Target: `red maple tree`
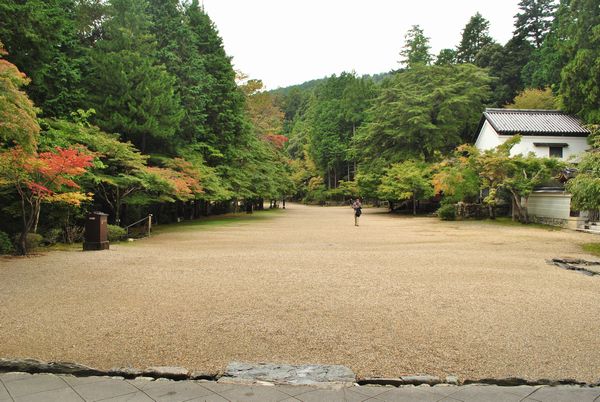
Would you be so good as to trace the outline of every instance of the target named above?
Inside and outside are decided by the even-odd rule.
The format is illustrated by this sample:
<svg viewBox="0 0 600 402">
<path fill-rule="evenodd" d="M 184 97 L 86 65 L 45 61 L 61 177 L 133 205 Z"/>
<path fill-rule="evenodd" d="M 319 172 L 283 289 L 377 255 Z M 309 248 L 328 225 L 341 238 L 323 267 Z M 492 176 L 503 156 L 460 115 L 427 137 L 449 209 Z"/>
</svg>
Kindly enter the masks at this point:
<svg viewBox="0 0 600 402">
<path fill-rule="evenodd" d="M 13 187 L 19 195 L 23 226 L 18 245 L 22 255 L 27 253 L 27 234 L 36 229 L 40 213 L 42 202 L 52 203 L 60 202 L 78 206 L 83 201 L 91 198 L 90 196 L 79 191 L 79 186 L 73 179 L 84 174 L 87 167 L 91 166 L 94 155 L 84 148 L 76 148 L 64 149 L 57 146 L 53 151 L 36 154 L 29 152 L 20 147 L 16 147 L 0 152 L 0 185 Z"/>
</svg>

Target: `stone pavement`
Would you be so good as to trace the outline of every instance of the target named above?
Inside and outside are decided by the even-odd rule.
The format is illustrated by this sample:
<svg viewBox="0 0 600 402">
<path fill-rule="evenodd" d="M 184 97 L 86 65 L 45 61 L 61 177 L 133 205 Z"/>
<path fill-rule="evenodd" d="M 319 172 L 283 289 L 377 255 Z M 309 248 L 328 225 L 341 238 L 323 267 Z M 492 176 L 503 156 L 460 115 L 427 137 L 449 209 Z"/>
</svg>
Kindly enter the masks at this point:
<svg viewBox="0 0 600 402">
<path fill-rule="evenodd" d="M 131 380 L 113 377 L 77 377 L 66 375 L 14 373 L 2 373 L 0 377 L 0 402 L 89 402 L 93 401 L 120 402 L 153 402 L 248 401 L 412 401 L 546 401 L 590 401 L 600 401 L 600 387 L 562 386 L 529 386 L 503 387 L 487 385 L 395 387 L 371 386 L 332 386 L 249 385 L 207 381 L 183 381 L 155 380 L 139 378 Z"/>
</svg>

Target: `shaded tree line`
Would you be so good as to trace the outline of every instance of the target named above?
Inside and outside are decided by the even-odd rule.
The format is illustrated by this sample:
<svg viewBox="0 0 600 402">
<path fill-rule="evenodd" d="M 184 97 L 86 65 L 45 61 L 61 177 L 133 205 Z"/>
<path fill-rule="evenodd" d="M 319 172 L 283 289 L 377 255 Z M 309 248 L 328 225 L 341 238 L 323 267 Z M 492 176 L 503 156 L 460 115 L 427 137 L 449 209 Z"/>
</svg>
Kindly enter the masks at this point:
<svg viewBox="0 0 600 402">
<path fill-rule="evenodd" d="M 234 70 L 215 26 L 198 1 L 160 0 L 61 0 L 16 2 L 3 0 L 0 4 L 0 39 L 2 43 L 0 65 L 0 149 L 4 163 L 0 167 L 2 218 L 0 230 L 10 234 L 19 233 L 17 247 L 24 254 L 29 232 L 53 233 L 52 237 L 71 241 L 85 211 L 100 209 L 109 212 L 111 223 L 124 225 L 152 212 L 161 222 L 235 210 L 241 204 L 261 207 L 264 199 L 279 199 L 293 192 L 288 158 L 284 152 L 283 117 L 270 95 L 249 81 L 244 83 Z M 44 154 L 47 162 L 32 168 L 30 161 L 43 159 Z M 65 158 L 65 153 L 81 158 Z M 23 203 L 29 205 L 23 213 Z"/>
<path fill-rule="evenodd" d="M 533 186 L 542 183 L 564 166 L 550 161 L 537 161 L 528 157 L 510 158 L 504 149 L 492 155 L 484 153 L 470 158 L 478 163 L 478 169 L 450 175 L 442 192 L 439 165 L 460 159 L 455 150 L 474 141 L 478 122 L 485 107 L 560 109 L 578 116 L 587 124 L 599 123 L 600 99 L 597 67 L 600 63 L 600 45 L 597 32 L 600 28 L 600 10 L 595 0 L 521 0 L 515 17 L 513 37 L 505 44 L 498 43 L 489 35 L 489 22 L 479 12 L 469 19 L 463 30 L 460 42 L 454 49 L 442 49 L 436 57 L 430 51 L 429 39 L 421 27 L 415 25 L 407 32 L 400 53 L 400 67 L 375 79 L 348 73 L 273 92 L 284 114 L 284 131 L 289 138 L 287 149 L 291 157 L 298 199 L 319 203 L 347 201 L 349 197 L 361 196 L 374 200 L 388 200 L 393 205 L 405 201 L 414 203 L 442 193 L 448 202 L 471 200 L 485 187 L 485 203 L 493 214 L 500 197 L 509 201 L 522 197 L 526 199 Z M 501 169 L 526 173 L 527 177 L 511 177 L 498 181 L 486 173 L 485 164 L 489 162 L 491 168 L 502 160 Z M 526 221 L 526 211 L 517 210 L 517 216 Z M 589 188 L 589 182 L 571 188 Z M 588 163 L 584 165 L 586 171 L 593 172 Z M 470 156 L 476 154 L 474 149 L 468 148 Z"/>
</svg>

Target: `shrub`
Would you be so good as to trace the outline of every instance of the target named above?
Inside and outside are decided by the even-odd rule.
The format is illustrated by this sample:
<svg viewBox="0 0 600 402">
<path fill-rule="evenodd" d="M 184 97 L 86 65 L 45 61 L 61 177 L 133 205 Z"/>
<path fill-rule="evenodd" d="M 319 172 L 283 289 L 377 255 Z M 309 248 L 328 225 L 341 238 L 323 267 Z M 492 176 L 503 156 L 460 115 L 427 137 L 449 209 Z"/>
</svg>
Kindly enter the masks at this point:
<svg viewBox="0 0 600 402">
<path fill-rule="evenodd" d="M 126 235 L 126 233 L 127 233 L 125 229 L 119 226 L 115 225 L 107 225 L 108 229 L 108 239 L 110 242 L 114 242 L 122 240 Z"/>
<path fill-rule="evenodd" d="M 43 241 L 45 245 L 53 245 L 61 241 L 62 239 L 63 234 L 63 230 L 59 228 L 52 228 L 45 233 Z"/>
<path fill-rule="evenodd" d="M 82 242 L 84 237 L 84 227 L 80 226 L 72 225 L 70 225 L 65 228 L 65 242 L 69 244 L 75 243 L 78 242 Z"/>
<path fill-rule="evenodd" d="M 446 220 L 450 221 L 456 219 L 456 214 L 455 205 L 453 204 L 445 204 L 440 207 L 437 211 L 438 218 L 439 216 L 441 220 Z"/>
<path fill-rule="evenodd" d="M 6 254 L 10 254 L 14 253 L 15 250 L 12 241 L 11 242 L 9 235 L 4 232 L 0 231 L 0 255 Z"/>
<path fill-rule="evenodd" d="M 39 247 L 42 243 L 44 239 L 42 235 L 35 233 L 28 233 L 26 239 L 26 248 L 27 252 L 29 252 L 33 251 Z M 15 235 L 15 243 L 18 243 L 20 238 L 20 234 L 16 234 L 18 235 Z"/>
</svg>

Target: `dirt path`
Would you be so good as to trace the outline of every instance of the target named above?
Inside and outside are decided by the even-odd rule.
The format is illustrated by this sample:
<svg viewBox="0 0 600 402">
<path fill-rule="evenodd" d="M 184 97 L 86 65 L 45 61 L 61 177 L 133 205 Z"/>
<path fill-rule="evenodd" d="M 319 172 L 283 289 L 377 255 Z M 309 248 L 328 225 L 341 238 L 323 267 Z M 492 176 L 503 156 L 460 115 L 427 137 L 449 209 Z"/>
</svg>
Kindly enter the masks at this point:
<svg viewBox="0 0 600 402">
<path fill-rule="evenodd" d="M 507 227 L 478 222 L 442 222 L 432 218 L 398 217 L 366 209 L 359 228 L 354 227 L 352 209 L 292 206 L 272 219 L 200 230 L 167 233 L 128 246 L 112 246 L 108 252 L 53 252 L 41 257 L 0 260 L 0 357 L 32 357 L 48 360 L 67 360 L 104 368 L 119 366 L 177 365 L 207 371 L 221 371 L 229 361 L 345 364 L 361 375 L 396 376 L 409 373 L 452 374 L 465 378 L 518 376 L 532 378 L 573 378 L 586 381 L 600 380 L 600 279 L 546 265 L 545 260 L 554 257 L 591 257 L 581 253 L 577 244 L 594 240 L 590 235 L 525 227 Z"/>
</svg>

